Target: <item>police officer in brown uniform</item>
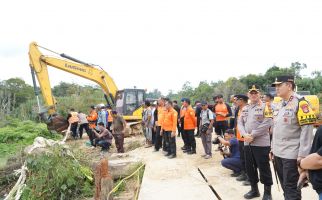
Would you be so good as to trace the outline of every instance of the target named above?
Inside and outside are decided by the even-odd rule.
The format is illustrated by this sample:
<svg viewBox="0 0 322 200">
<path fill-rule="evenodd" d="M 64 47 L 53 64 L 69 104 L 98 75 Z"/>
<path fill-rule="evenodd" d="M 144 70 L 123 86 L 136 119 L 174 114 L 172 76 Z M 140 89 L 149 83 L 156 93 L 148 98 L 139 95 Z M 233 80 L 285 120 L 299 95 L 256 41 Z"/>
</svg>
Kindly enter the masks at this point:
<svg viewBox="0 0 322 200">
<path fill-rule="evenodd" d="M 297 190 L 297 184 L 299 177 L 297 162 L 298 162 L 309 154 L 313 135 L 313 123 L 315 122 L 316 118 L 308 102 L 294 92 L 295 87 L 294 78 L 293 76 L 278 76 L 272 86 L 276 86 L 276 92 L 278 96 L 282 98 L 281 102 L 276 104 L 274 111 L 274 125 L 272 141 L 272 151 L 273 155 L 272 157 L 275 161 L 277 173 L 284 192 L 284 198 L 288 200 L 294 200 L 301 199 L 301 192 Z"/>
<path fill-rule="evenodd" d="M 257 185 L 259 181 L 257 169 L 258 168 L 260 176 L 260 180 L 264 185 L 264 191 L 263 200 L 271 200 L 271 185 L 273 184 L 271 171 L 269 161 L 270 144 L 269 129 L 272 124 L 272 113 L 265 103 L 260 100 L 260 95 L 259 90 L 257 86 L 253 85 L 249 90 L 249 94 L 250 104 L 243 107 L 241 115 L 238 120 L 238 129 L 241 135 L 244 139 L 244 149 L 245 153 L 246 169 L 249 180 L 251 184 L 251 190 L 243 196 L 246 199 L 250 199 L 261 196 L 260 195 Z"/>
</svg>

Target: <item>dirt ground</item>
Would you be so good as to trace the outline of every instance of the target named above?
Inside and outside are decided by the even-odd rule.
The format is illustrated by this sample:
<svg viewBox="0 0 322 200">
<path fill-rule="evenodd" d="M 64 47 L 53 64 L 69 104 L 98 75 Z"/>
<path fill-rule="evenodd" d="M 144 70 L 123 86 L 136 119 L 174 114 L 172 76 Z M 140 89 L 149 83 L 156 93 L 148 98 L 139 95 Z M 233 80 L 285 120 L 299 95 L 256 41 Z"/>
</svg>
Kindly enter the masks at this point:
<svg viewBox="0 0 322 200">
<path fill-rule="evenodd" d="M 219 152 L 215 151 L 215 147 L 213 144 L 213 158 L 206 160 L 200 156 L 204 153 L 200 138 L 196 138 L 197 146 L 197 154 L 191 155 L 183 154 L 180 148 L 183 144 L 182 139 L 177 137 L 177 158 L 171 159 L 166 158 L 161 151 L 153 153 L 151 148 L 143 148 L 137 149 L 132 152 L 141 155 L 144 159 L 146 164 L 146 168 L 141 188 L 139 199 L 142 200 L 156 200 L 160 199 L 191 200 L 200 199 L 208 200 L 216 198 L 206 183 L 201 177 L 196 168 L 200 168 L 212 186 L 223 200 L 230 199 L 228 200 L 244 199 L 242 196 L 250 190 L 250 186 L 242 186 L 241 182 L 236 181 L 235 178 L 230 177 L 231 171 L 222 167 L 220 161 L 223 159 Z M 302 199 L 309 200 L 318 199 L 317 193 L 310 187 L 302 189 Z M 279 192 L 277 188 L 275 177 L 273 177 L 274 184 L 272 187 L 273 200 L 284 200 L 282 191 Z M 263 185 L 259 183 L 259 188 L 261 195 L 260 199 L 262 198 L 263 192 Z M 154 191 L 160 191 L 156 194 L 152 194 Z"/>
<path fill-rule="evenodd" d="M 136 137 L 125 138 L 125 150 L 128 155 L 143 161 L 146 165 L 139 197 L 140 200 L 156 200 L 160 199 L 177 200 L 204 200 L 217 199 L 197 170 L 199 167 L 212 186 L 223 200 L 228 199 L 236 200 L 237 199 L 244 199 L 243 195 L 249 191 L 250 186 L 242 186 L 241 182 L 236 181 L 235 178 L 230 177 L 231 171 L 222 167 L 220 163 L 222 157 L 213 145 L 213 158 L 206 160 L 200 156 L 204 153 L 200 138 L 196 138 L 197 146 L 197 154 L 191 155 L 184 154 L 179 148 L 184 145 L 180 137 L 177 138 L 177 158 L 173 159 L 169 159 L 165 157 L 162 151 L 157 152 L 153 152 L 153 148 L 144 148 L 144 137 L 141 135 Z M 81 140 L 68 140 L 67 143 L 75 151 L 80 151 L 86 157 L 92 158 L 92 160 L 97 161 L 103 156 L 105 156 L 111 159 L 116 152 L 114 144 L 110 151 L 103 155 L 100 152 L 100 148 L 92 149 L 86 145 L 87 135 Z M 128 200 L 133 199 L 134 192 L 137 186 L 134 181 L 129 181 L 124 191 L 115 199 L 124 200 Z M 309 200 L 318 199 L 317 193 L 310 187 L 302 189 L 302 199 Z M 273 200 L 283 200 L 283 193 L 278 191 L 274 176 L 273 178 L 274 184 L 272 188 Z M 260 193 L 263 194 L 263 185 L 259 184 Z M 261 199 L 262 197 L 255 199 Z"/>
</svg>

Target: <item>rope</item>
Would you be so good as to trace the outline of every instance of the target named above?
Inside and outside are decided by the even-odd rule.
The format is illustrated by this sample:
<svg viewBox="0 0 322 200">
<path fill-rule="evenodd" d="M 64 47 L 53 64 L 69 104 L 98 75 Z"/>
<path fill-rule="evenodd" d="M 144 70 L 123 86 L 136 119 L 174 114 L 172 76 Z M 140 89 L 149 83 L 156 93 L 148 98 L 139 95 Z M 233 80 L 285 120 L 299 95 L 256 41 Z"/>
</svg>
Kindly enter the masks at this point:
<svg viewBox="0 0 322 200">
<path fill-rule="evenodd" d="M 25 180 L 26 182 L 28 168 L 27 167 L 26 160 L 20 169 L 14 171 L 16 175 L 20 174 L 19 178 L 15 185 L 11 190 L 4 200 L 11 200 L 16 199 L 14 200 L 19 200 L 22 194 L 23 190 L 25 186 Z M 52 143 L 48 142 L 49 141 L 45 139 L 45 143 L 44 144 L 40 144 L 38 143 L 34 144 L 28 152 L 28 154 L 33 153 L 31 152 L 38 148 L 43 148 L 47 146 L 51 146 L 55 144 L 64 145 L 67 138 L 70 133 L 70 126 L 69 126 L 66 132 L 66 134 L 63 140 L 56 142 Z M 74 159 L 76 158 L 72 155 L 72 156 Z M 36 137 L 35 141 L 37 139 Z"/>
<path fill-rule="evenodd" d="M 117 191 L 117 190 L 124 181 L 130 178 L 135 174 L 144 166 L 146 165 L 144 164 L 143 164 L 138 168 L 130 175 L 122 179 L 113 189 L 109 192 L 108 197 L 109 198 L 111 194 Z M 139 188 L 138 188 L 135 195 L 136 199 L 135 197 L 136 200 L 138 199 L 138 196 Z M 139 172 L 138 174 L 138 184 L 140 180 L 139 177 Z"/>
</svg>

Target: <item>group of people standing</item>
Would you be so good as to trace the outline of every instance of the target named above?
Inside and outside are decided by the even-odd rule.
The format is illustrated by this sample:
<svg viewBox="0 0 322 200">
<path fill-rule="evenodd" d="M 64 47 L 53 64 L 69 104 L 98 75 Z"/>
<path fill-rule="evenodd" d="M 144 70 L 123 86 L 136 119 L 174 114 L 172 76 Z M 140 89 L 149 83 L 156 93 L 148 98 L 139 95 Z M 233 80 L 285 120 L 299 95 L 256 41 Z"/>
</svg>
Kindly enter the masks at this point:
<svg viewBox="0 0 322 200">
<path fill-rule="evenodd" d="M 180 148 L 187 154 L 196 154 L 195 131 L 198 127 L 196 136 L 201 137 L 205 153 L 203 156 L 206 160 L 212 157 L 212 133 L 214 128 L 218 142 L 231 147 L 234 159 L 229 159 L 222 162 L 224 166 L 234 171 L 233 175 L 239 181 L 243 181 L 243 185 L 251 185 L 251 190 L 244 195 L 244 199 L 252 199 L 260 196 L 258 185 L 259 180 L 264 186 L 263 200 L 272 200 L 271 188 L 273 181 L 270 160 L 273 161 L 274 170 L 284 192 L 284 198 L 288 200 L 301 199 L 301 191 L 298 186 L 307 179 L 308 169 L 317 169 L 316 165 L 310 164 L 314 167 L 309 168 L 310 153 L 322 152 L 321 146 L 315 145 L 312 151 L 313 127 L 316 117 L 309 103 L 302 97 L 296 94 L 295 89 L 294 76 L 278 76 L 272 86 L 276 87 L 277 94 L 282 100 L 278 103 L 274 103 L 271 95 L 267 94 L 265 98 L 262 98 L 259 87 L 252 85 L 247 94 L 234 95 L 232 107 L 224 102 L 222 94 L 214 97 L 215 105 L 210 105 L 205 101 L 197 102 L 193 110 L 189 98 L 183 98 L 181 108 L 177 103 L 161 97 L 156 104 L 151 106 L 149 102 L 145 102 L 145 110 L 143 114 L 144 124 L 147 124 L 145 134 L 147 136 L 148 146 L 154 145 L 154 151 L 158 151 L 162 148 L 168 158 L 175 158 L 177 154 L 176 139 L 177 134 L 183 138 L 184 146 Z M 312 171 L 315 183 L 312 182 L 314 188 L 321 196 L 322 188 L 322 179 L 320 171 Z M 317 130 L 316 138 L 322 137 L 322 133 Z M 301 166 L 302 162 L 305 167 Z"/>
<path fill-rule="evenodd" d="M 203 156 L 206 160 L 212 157 L 211 146 L 213 127 L 214 125 L 217 134 L 223 135 L 228 125 L 227 120 L 231 115 L 231 109 L 228 104 L 224 103 L 222 95 L 218 95 L 215 100 L 216 103 L 212 110 L 209 109 L 207 101 L 197 101 L 195 104 L 195 108 L 192 107 L 191 102 L 189 98 L 181 98 L 181 106 L 180 108 L 176 100 L 172 101 L 166 98 L 160 98 L 156 103 L 152 104 L 148 101 L 145 101 L 143 115 L 143 126 L 146 139 L 147 147 L 154 145 L 154 152 L 159 151 L 161 148 L 169 158 L 175 158 L 177 149 L 175 140 L 177 135 L 181 136 L 184 144 L 181 150 L 185 153 L 190 154 L 196 154 L 196 140 L 194 136 L 201 137 L 205 152 Z M 195 129 L 198 132 L 195 134 Z"/>
<path fill-rule="evenodd" d="M 304 171 L 301 167 L 302 159 L 305 164 L 305 159 L 310 153 L 314 153 L 318 151 L 317 147 L 313 150 L 312 142 L 313 136 L 313 124 L 315 123 L 316 117 L 309 103 L 302 97 L 295 93 L 295 88 L 294 77 L 290 76 L 279 76 L 272 85 L 276 87 L 277 96 L 281 97 L 282 101 L 274 103 L 270 95 L 266 95 L 265 101 L 261 100 L 260 90 L 256 85 L 252 85 L 249 90 L 248 94 L 235 95 L 235 119 L 234 128 L 238 142 L 241 162 L 240 175 L 236 180 L 244 180 L 244 185 L 250 184 L 251 190 L 243 196 L 246 199 L 251 199 L 260 196 L 258 185 L 259 180 L 264 186 L 264 191 L 263 200 L 267 200 L 272 199 L 271 190 L 273 183 L 272 173 L 269 160 L 272 160 L 274 172 L 279 181 L 284 192 L 284 198 L 288 200 L 294 200 L 301 199 L 301 186 L 305 182 L 307 177 Z M 320 164 L 320 172 L 316 171 L 312 171 L 315 181 L 312 182 L 313 186 L 321 196 L 322 180 L 321 174 L 322 164 Z M 322 137 L 321 127 L 316 133 L 315 140 Z M 315 167 L 310 167 L 315 170 L 319 168 Z M 320 149 L 321 151 L 322 142 L 320 142 Z M 320 173 L 320 178 L 315 177 Z"/>
<path fill-rule="evenodd" d="M 88 115 L 84 114 L 82 111 L 77 112 L 72 108 L 69 113 L 67 119 L 70 125 L 70 129 L 73 137 L 75 139 L 79 138 L 82 139 L 83 131 L 85 129 L 90 141 L 91 146 L 94 148 L 98 146 L 102 147 L 102 151 L 108 151 L 112 143 L 113 138 L 114 138 L 118 153 L 124 153 L 124 146 L 123 148 L 124 140 L 124 132 L 126 127 L 126 123 L 122 116 L 117 113 L 116 111 L 112 111 L 110 107 L 99 104 L 97 107 L 93 106 L 90 107 L 90 111 Z"/>
</svg>

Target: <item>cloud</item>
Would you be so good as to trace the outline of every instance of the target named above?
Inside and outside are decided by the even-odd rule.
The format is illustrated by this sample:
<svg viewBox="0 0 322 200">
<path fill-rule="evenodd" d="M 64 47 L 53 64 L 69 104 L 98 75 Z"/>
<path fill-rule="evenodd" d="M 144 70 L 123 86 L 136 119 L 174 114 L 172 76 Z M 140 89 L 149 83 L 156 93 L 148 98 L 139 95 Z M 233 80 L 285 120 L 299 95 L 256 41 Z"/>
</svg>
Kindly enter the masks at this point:
<svg viewBox="0 0 322 200">
<path fill-rule="evenodd" d="M 322 29 L 320 25 L 322 2 L 318 1 L 300 1 L 294 0 L 261 2 L 254 0 L 240 1 L 236 0 L 228 1 L 159 0 L 155 1 L 146 0 L 100 1 L 78 1 L 74 0 L 66 1 L 58 0 L 54 2 L 23 1 L 14 0 L 4 2 L 0 9 L 0 19 L 3 19 L 0 35 L 0 66 L 9 69 L 0 74 L 0 79 L 5 79 L 9 77 L 21 76 L 26 80 L 31 80 L 29 73 L 28 44 L 33 41 L 58 52 L 63 52 L 84 61 L 101 65 L 114 79 L 119 88 L 127 88 L 135 86 L 150 90 L 157 88 L 164 93 L 171 89 L 179 90 L 184 82 L 189 81 L 195 86 L 202 80 L 215 81 L 224 80 L 231 76 L 237 77 L 250 73 L 263 73 L 273 65 L 288 67 L 293 62 L 297 61 L 306 63 L 311 71 L 318 69 L 322 63 L 320 53 Z M 57 84 L 61 81 L 89 84 L 90 82 L 58 70 L 52 69 L 49 74 L 53 85 Z M 46 55 L 50 53 L 43 51 Z"/>
</svg>

